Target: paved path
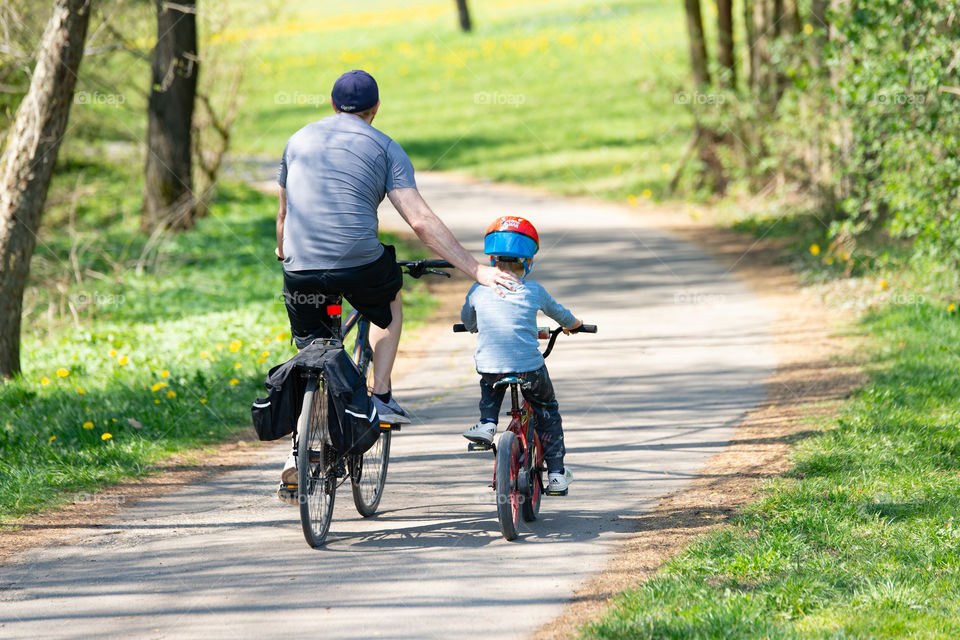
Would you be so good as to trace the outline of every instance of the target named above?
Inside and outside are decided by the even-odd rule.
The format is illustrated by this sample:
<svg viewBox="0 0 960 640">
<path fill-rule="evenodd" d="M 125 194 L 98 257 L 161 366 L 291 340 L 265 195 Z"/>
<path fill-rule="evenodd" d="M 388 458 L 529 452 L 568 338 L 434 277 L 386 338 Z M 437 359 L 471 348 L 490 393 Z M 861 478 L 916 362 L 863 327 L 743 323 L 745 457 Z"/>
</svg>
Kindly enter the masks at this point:
<svg viewBox="0 0 960 640">
<path fill-rule="evenodd" d="M 0 638 L 143 637 L 172 638 L 204 637 L 449 638 L 520 638 L 557 615 L 579 584 L 601 568 L 628 530 L 624 517 L 649 509 L 661 495 L 683 487 L 732 434 L 735 422 L 764 396 L 764 381 L 774 364 L 768 348 L 770 316 L 740 282 L 692 245 L 645 226 L 641 218 L 613 207 L 543 197 L 516 189 L 469 183 L 436 175 L 420 175 L 423 194 L 471 249 L 479 250 L 482 231 L 499 214 L 529 216 L 541 231 L 542 249 L 533 276 L 587 322 L 599 324 L 600 334 L 562 338 L 549 364 L 564 417 L 569 465 L 577 475 L 568 498 L 544 498 L 541 520 L 525 527 L 519 542 L 507 543 L 499 535 L 491 495 L 491 454 L 467 454 L 460 431 L 475 420 L 478 391 L 472 365 L 473 337 L 439 332 L 422 367 L 398 382 L 396 392 L 416 418 L 395 440 L 386 492 L 379 517 L 363 520 L 356 514 L 348 490 L 340 492 L 327 548 L 316 552 L 304 545 L 297 510 L 280 504 L 272 495 L 285 449 L 265 450 L 260 464 L 219 477 L 208 485 L 138 504 L 101 529 L 77 531 L 71 544 L 28 553 L 0 573 Z M 383 217 L 385 228 L 401 223 L 388 204 Z"/>
</svg>

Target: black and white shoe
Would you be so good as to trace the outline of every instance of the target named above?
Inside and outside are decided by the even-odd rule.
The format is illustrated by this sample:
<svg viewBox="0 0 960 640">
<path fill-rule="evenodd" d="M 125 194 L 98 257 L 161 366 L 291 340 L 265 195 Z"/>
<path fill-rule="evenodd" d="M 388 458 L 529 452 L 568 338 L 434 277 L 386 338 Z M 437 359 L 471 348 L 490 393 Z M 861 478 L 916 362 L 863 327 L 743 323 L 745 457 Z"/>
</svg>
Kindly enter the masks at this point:
<svg viewBox="0 0 960 640">
<path fill-rule="evenodd" d="M 548 474 L 548 484 L 545 492 L 549 495 L 567 495 L 569 485 L 573 479 L 572 471 L 567 466 L 562 473 L 554 473 L 552 472 Z"/>
<path fill-rule="evenodd" d="M 486 445 L 491 445 L 497 430 L 497 424 L 492 422 L 479 422 L 463 432 L 463 436 L 469 440 L 476 443 Z"/>
<path fill-rule="evenodd" d="M 393 397 L 386 403 L 381 400 L 374 394 L 372 400 L 382 423 L 393 424 L 410 424 L 411 420 L 409 416 L 399 405 Z"/>
</svg>

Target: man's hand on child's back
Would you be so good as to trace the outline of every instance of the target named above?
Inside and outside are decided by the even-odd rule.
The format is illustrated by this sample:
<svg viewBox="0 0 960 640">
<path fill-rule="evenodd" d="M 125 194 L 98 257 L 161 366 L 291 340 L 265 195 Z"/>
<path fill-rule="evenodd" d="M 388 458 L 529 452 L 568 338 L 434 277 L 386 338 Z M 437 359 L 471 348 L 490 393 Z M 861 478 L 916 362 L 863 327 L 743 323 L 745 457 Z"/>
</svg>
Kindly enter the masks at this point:
<svg viewBox="0 0 960 640">
<path fill-rule="evenodd" d="M 518 277 L 505 271 L 490 266 L 478 265 L 475 278 L 479 284 L 490 287 L 502 298 L 504 294 L 499 288 L 501 285 L 511 291 L 515 290 L 514 284 L 518 284 L 521 282 Z"/>
<path fill-rule="evenodd" d="M 564 327 L 562 330 L 565 335 L 570 335 L 573 330 L 577 329 L 583 325 L 582 320 L 576 319 L 575 323 L 569 327 Z"/>
</svg>

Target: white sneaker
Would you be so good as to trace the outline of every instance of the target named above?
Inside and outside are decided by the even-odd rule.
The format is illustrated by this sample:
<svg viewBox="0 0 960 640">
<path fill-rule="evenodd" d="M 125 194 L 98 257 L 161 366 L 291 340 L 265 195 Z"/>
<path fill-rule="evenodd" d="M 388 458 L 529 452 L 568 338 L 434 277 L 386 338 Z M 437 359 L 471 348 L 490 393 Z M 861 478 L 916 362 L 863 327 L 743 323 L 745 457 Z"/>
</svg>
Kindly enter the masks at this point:
<svg viewBox="0 0 960 640">
<path fill-rule="evenodd" d="M 297 459 L 292 452 L 285 462 L 281 475 L 281 483 L 284 484 L 296 485 L 298 482 Z"/>
<path fill-rule="evenodd" d="M 569 467 L 565 467 L 563 473 L 548 473 L 548 485 L 545 491 L 549 494 L 566 495 L 569 485 L 573 479 L 573 474 Z"/>
<path fill-rule="evenodd" d="M 467 439 L 480 444 L 491 445 L 497 430 L 497 424 L 492 422 L 479 422 L 468 429 L 462 434 Z"/>
<path fill-rule="evenodd" d="M 393 397 L 386 404 L 373 394 L 372 399 L 381 423 L 394 424 L 410 424 L 411 420 L 407 413 L 402 409 Z"/>
</svg>

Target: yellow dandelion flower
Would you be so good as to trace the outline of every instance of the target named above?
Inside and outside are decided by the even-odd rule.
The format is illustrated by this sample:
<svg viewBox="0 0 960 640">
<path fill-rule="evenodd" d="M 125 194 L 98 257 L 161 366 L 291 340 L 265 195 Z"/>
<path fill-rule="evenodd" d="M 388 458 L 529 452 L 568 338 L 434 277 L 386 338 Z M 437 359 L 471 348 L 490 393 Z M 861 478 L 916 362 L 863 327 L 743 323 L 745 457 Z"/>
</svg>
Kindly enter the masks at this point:
<svg viewBox="0 0 960 640">
<path fill-rule="evenodd" d="M 646 199 L 648 199 L 652 197 L 652 191 L 649 189 L 645 189 L 641 192 L 641 196 Z"/>
<path fill-rule="evenodd" d="M 850 253 L 849 252 L 845 252 L 841 254 L 841 259 L 847 262 L 851 261 L 852 257 Z"/>
<path fill-rule="evenodd" d="M 48 442 L 52 443 L 55 439 L 56 441 L 56 435 L 51 435 L 48 440 Z"/>
<path fill-rule="evenodd" d="M 223 347 L 223 344 L 221 343 L 217 343 L 215 346 L 216 350 L 221 351 L 222 351 Z"/>
<path fill-rule="evenodd" d="M 238 340 L 233 340 L 230 344 L 228 348 L 230 352 L 237 352 L 242 346 L 242 342 Z"/>
<path fill-rule="evenodd" d="M 156 404 L 160 404 L 160 400 L 159 399 L 155 399 L 154 402 Z"/>
<path fill-rule="evenodd" d="M 49 385 L 51 381 L 48 377 L 42 377 L 40 381 L 41 385 L 45 386 Z"/>
<path fill-rule="evenodd" d="M 171 390 L 166 393 L 166 397 L 169 398 L 175 398 L 177 395 L 175 391 Z"/>
<path fill-rule="evenodd" d="M 285 333 L 282 332 L 277 334 L 275 339 L 278 341 L 282 342 L 283 341 L 285 337 Z"/>
<path fill-rule="evenodd" d="M 57 378 L 61 378 L 66 377 L 69 375 L 69 371 L 65 368 L 62 367 L 57 369 L 56 374 L 55 374 Z"/>
<path fill-rule="evenodd" d="M 833 265 L 834 263 L 834 259 L 831 255 L 831 257 L 828 257 L 825 261 L 827 265 Z"/>
<path fill-rule="evenodd" d="M 117 419 L 115 418 L 111 418 L 111 421 L 115 423 L 117 422 Z"/>
<path fill-rule="evenodd" d="M 200 357 L 206 359 L 210 357 L 210 356 L 209 352 L 205 351 L 203 351 L 200 353 Z"/>
<path fill-rule="evenodd" d="M 261 357 L 266 358 L 271 354 L 267 351 L 262 351 L 261 356 Z"/>
<path fill-rule="evenodd" d="M 821 250 L 819 245 L 815 243 L 810 245 L 809 250 L 810 253 L 815 256 L 819 255 Z"/>
<path fill-rule="evenodd" d="M 123 355 L 119 358 L 118 363 L 120 366 L 124 366 L 128 364 L 129 362 L 127 355 Z"/>
<path fill-rule="evenodd" d="M 636 206 L 638 202 L 637 196 L 633 194 L 629 194 L 627 197 L 627 201 L 630 206 Z"/>
<path fill-rule="evenodd" d="M 663 173 L 667 174 L 668 173 L 672 170 L 672 166 L 668 163 L 664 163 L 661 167 Z"/>
<path fill-rule="evenodd" d="M 206 404 L 207 402 L 207 398 L 201 398 L 200 400 L 201 404 Z"/>
<path fill-rule="evenodd" d="M 81 395 L 85 394 L 86 393 L 84 389 L 82 387 L 78 387 L 77 389 L 77 393 Z"/>
<path fill-rule="evenodd" d="M 170 375 L 168 370 L 164 369 L 162 369 L 159 375 L 163 378 L 168 378 L 169 376 Z"/>
<path fill-rule="evenodd" d="M 117 357 L 117 352 L 115 349 L 111 349 L 108 353 L 108 355 L 112 358 Z"/>
<path fill-rule="evenodd" d="M 242 368 L 242 363 L 239 362 L 235 362 L 234 365 L 235 368 L 238 369 Z"/>
<path fill-rule="evenodd" d="M 882 279 L 879 284 L 880 288 L 884 290 L 888 288 L 888 284 L 886 280 Z"/>
<path fill-rule="evenodd" d="M 232 386 L 239 384 L 239 380 L 236 378 L 232 378 L 229 380 L 229 384 Z"/>
<path fill-rule="evenodd" d="M 264 363 L 266 362 L 266 358 L 262 357 L 257 358 L 257 360 L 258 363 Z"/>
<path fill-rule="evenodd" d="M 947 308 L 948 313 L 949 312 L 951 312 L 955 311 L 956 307 L 956 304 L 954 303 L 950 303 Z"/>
<path fill-rule="evenodd" d="M 803 30 L 805 34 L 809 35 L 813 33 L 814 29 L 812 25 L 808 23 L 804 25 Z"/>
<path fill-rule="evenodd" d="M 94 424 L 90 421 L 87 421 L 83 423 L 82 427 L 87 430 L 92 429 L 94 428 Z"/>
<path fill-rule="evenodd" d="M 101 435 L 101 439 L 105 441 L 110 439 L 114 436 L 108 432 L 106 432 Z"/>
<path fill-rule="evenodd" d="M 157 382 L 150 387 L 151 391 L 155 392 L 167 386 L 167 383 L 163 382 Z"/>
</svg>

